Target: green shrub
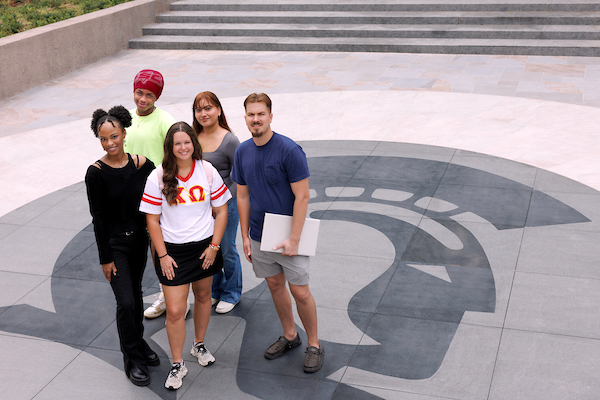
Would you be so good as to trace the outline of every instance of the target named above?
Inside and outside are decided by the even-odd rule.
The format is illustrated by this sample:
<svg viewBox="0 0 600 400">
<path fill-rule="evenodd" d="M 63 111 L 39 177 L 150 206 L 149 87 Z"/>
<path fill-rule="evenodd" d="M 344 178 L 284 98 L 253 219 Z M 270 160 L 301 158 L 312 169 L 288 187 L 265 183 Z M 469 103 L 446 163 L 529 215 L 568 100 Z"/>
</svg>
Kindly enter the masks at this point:
<svg viewBox="0 0 600 400">
<path fill-rule="evenodd" d="M 19 32 L 23 29 L 23 25 L 19 22 L 15 13 L 14 12 L 10 12 L 1 16 L 0 20 L 2 23 L 0 27 L 0 37 L 7 36 Z"/>
<path fill-rule="evenodd" d="M 0 38 L 29 29 L 60 21 L 123 3 L 132 0 L 0 0 Z"/>
</svg>

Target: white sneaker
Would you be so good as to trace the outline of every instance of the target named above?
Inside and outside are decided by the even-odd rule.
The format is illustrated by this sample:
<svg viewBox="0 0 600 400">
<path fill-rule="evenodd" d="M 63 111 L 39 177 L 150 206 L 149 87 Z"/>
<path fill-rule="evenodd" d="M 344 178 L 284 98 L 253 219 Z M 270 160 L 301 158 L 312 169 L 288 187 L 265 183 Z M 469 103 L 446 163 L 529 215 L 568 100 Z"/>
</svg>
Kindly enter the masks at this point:
<svg viewBox="0 0 600 400">
<path fill-rule="evenodd" d="M 166 305 L 163 293 L 161 292 L 151 306 L 147 308 L 144 312 L 145 317 L 150 319 L 155 318 L 163 314 L 166 310 Z"/>
<path fill-rule="evenodd" d="M 173 390 L 179 389 L 182 385 L 182 379 L 186 376 L 188 371 L 183 361 L 180 363 L 173 363 L 165 383 L 165 388 Z"/>
<path fill-rule="evenodd" d="M 215 360 L 214 356 L 205 348 L 204 342 L 200 342 L 194 344 L 190 352 L 194 356 L 198 358 L 199 365 L 206 366 L 213 364 Z"/>
<path fill-rule="evenodd" d="M 213 306 L 219 302 L 219 299 L 213 298 L 211 296 L 211 305 Z"/>
<path fill-rule="evenodd" d="M 231 303 L 224 301 L 220 300 L 215 310 L 217 313 L 224 314 L 229 312 L 234 308 L 236 304 Z"/>
</svg>

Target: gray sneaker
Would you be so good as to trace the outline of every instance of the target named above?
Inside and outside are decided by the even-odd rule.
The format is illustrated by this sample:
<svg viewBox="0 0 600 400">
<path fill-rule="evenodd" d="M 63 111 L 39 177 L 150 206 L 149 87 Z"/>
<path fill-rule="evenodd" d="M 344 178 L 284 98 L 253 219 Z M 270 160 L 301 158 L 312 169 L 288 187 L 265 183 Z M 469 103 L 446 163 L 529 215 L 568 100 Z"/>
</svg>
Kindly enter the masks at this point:
<svg viewBox="0 0 600 400">
<path fill-rule="evenodd" d="M 297 332 L 296 337 L 291 341 L 284 337 L 285 336 L 280 336 L 278 340 L 269 347 L 264 354 L 265 358 L 270 360 L 275 359 L 279 357 L 289 350 L 290 350 L 302 344 L 300 338 Z"/>
<path fill-rule="evenodd" d="M 324 352 L 323 345 L 320 343 L 318 348 L 311 346 L 307 348 L 305 357 L 304 368 L 304 372 L 311 373 L 316 372 L 322 368 L 324 357 Z"/>
<path fill-rule="evenodd" d="M 183 362 L 179 363 L 173 363 L 168 375 L 167 379 L 165 383 L 165 388 L 173 390 L 179 389 L 182 385 L 182 379 L 186 376 L 188 371 Z"/>
<path fill-rule="evenodd" d="M 195 343 L 190 351 L 191 355 L 197 357 L 199 364 L 203 366 L 207 366 L 212 364 L 216 361 L 214 357 L 205 347 L 204 342 L 198 342 L 200 343 Z"/>
</svg>

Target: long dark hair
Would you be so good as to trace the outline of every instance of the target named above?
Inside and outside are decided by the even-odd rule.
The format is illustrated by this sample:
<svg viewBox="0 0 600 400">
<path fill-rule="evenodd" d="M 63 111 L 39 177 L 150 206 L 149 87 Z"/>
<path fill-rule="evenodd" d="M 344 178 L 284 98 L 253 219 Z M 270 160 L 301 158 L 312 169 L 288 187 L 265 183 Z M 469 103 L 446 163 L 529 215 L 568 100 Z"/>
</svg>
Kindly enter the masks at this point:
<svg viewBox="0 0 600 400">
<path fill-rule="evenodd" d="M 202 99 L 208 103 L 219 108 L 221 112 L 218 118 L 219 127 L 220 126 L 228 131 L 232 131 L 231 130 L 228 125 L 223 108 L 218 98 L 214 93 L 209 91 L 205 91 L 198 94 L 195 99 L 193 103 L 192 109 L 193 113 L 193 127 L 196 133 L 199 134 L 203 131 L 203 127 L 197 120 L 195 114 L 195 109 L 199 107 Z"/>
<path fill-rule="evenodd" d="M 185 122 L 181 121 L 172 125 L 167 132 L 164 144 L 164 156 L 162 164 L 163 170 L 163 181 L 164 185 L 163 192 L 167 200 L 168 204 L 173 205 L 177 204 L 176 199 L 178 194 L 177 185 L 177 180 L 178 168 L 176 162 L 176 158 L 173 152 L 174 134 L 178 132 L 185 132 L 190 138 L 194 147 L 192 158 L 196 160 L 202 160 L 202 150 L 196 134 L 190 125 Z"/>
</svg>

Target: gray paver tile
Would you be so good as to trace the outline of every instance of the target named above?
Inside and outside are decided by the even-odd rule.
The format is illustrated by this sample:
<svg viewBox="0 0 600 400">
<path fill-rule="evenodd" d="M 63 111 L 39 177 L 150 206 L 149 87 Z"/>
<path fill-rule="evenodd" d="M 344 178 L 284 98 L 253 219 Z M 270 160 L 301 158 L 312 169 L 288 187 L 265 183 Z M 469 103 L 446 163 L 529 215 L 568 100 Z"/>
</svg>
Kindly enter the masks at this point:
<svg viewBox="0 0 600 400">
<path fill-rule="evenodd" d="M 0 218 L 0 223 L 20 225 L 24 225 L 61 202 L 73 193 L 66 191 L 60 191 L 60 190 L 36 200 L 35 202 L 29 203 L 1 217 Z"/>
<path fill-rule="evenodd" d="M 382 375 L 373 374 L 351 365 L 344 373 L 342 383 L 354 386 L 358 385 L 389 390 L 397 390 L 402 391 L 401 395 L 406 392 L 436 397 L 462 399 L 481 399 L 487 396 L 492 378 L 493 364 L 486 360 L 485 354 L 496 354 L 500 340 L 500 329 L 495 328 L 481 327 L 463 324 L 459 326 L 450 346 L 445 359 L 432 377 L 422 380 L 415 380 L 396 378 L 393 369 Z M 426 352 L 415 352 L 411 361 L 415 363 L 424 362 L 427 357 L 431 357 L 434 350 L 429 348 Z M 406 340 L 426 340 L 432 332 L 423 333 L 423 338 L 411 336 Z M 405 368 L 407 363 L 401 363 L 397 357 L 397 368 Z M 457 385 L 451 383 L 459 378 L 463 384 Z"/>
<path fill-rule="evenodd" d="M 80 351 L 71 347 L 54 342 L 24 337 L 17 337 L 5 335 L 0 335 L 0 348 L 2 352 L 3 364 L 3 378 L 0 382 L 0 390 L 3 397 L 18 400 L 28 400 L 34 398 L 47 385 L 52 382 L 55 377 L 59 373 L 76 358 Z M 39 357 L 39 348 L 44 348 L 45 357 Z M 36 359 L 35 363 L 26 362 L 22 360 L 32 360 Z M 35 379 L 31 379 L 32 374 L 35 374 Z"/>
<path fill-rule="evenodd" d="M 50 280 L 44 281 L 20 300 L 18 305 L 14 305 L 3 312 L 0 321 L 0 330 L 20 334 L 26 334 L 76 346 L 84 346 L 90 343 L 115 320 L 115 303 L 114 296 L 110 287 L 105 281 L 101 283 L 58 278 Z M 76 316 L 89 315 L 94 318 L 83 318 Z M 92 293 L 94 301 L 87 301 Z M 29 315 L 28 319 L 22 316 Z"/>
<path fill-rule="evenodd" d="M 598 193 L 594 194 L 585 194 L 561 192 L 548 192 L 549 195 L 580 212 L 585 218 L 589 219 L 589 222 L 574 223 L 569 225 L 569 229 L 596 232 L 600 231 L 600 210 L 599 206 L 600 202 L 600 196 Z"/>
<path fill-rule="evenodd" d="M 87 203 L 87 194 L 83 192 L 72 193 L 62 201 L 45 212 L 41 214 L 27 223 L 28 226 L 45 227 L 59 227 L 63 229 L 74 229 L 79 230 L 91 223 L 92 218 L 89 214 L 89 206 Z M 88 211 L 87 216 L 84 211 Z"/>
<path fill-rule="evenodd" d="M 1 239 L 7 236 L 16 230 L 20 228 L 20 225 L 19 225 L 0 223 L 0 239 Z"/>
<path fill-rule="evenodd" d="M 152 382 L 150 387 L 139 387 L 132 385 L 122 369 L 122 353 L 97 349 L 90 349 L 90 352 L 82 352 L 65 368 L 58 373 L 54 379 L 37 394 L 36 398 L 49 400 L 58 398 L 72 400 L 84 398 L 92 400 L 97 400 L 109 398 L 118 399 L 134 398 L 155 399 L 161 399 L 160 393 L 164 393 L 164 383 L 168 370 L 163 374 L 151 373 Z M 187 379 L 188 385 L 193 380 L 198 368 L 191 366 Z M 86 385 L 73 385 L 72 382 L 86 382 Z M 162 364 L 159 368 L 166 369 Z M 153 393 L 153 389 L 158 393 Z"/>
<path fill-rule="evenodd" d="M 506 329 L 505 328 L 502 338 L 489 397 L 490 400 L 525 398 L 533 400 L 587 399 L 591 399 L 597 396 L 596 383 L 596 377 L 600 371 L 600 340 Z"/>
<path fill-rule="evenodd" d="M 600 338 L 600 312 L 597 305 L 600 300 L 600 279 L 577 278 L 537 273 L 516 272 L 505 324 L 506 328 L 574 336 L 595 339 Z"/>
<path fill-rule="evenodd" d="M 535 180 L 534 188 L 541 191 L 546 192 L 550 191 L 557 192 L 591 194 L 595 194 L 599 193 L 595 189 L 565 177 L 542 169 L 538 169 Z"/>
<path fill-rule="evenodd" d="M 0 313 L 6 311 L 2 308 L 12 305 L 38 286 L 43 282 L 49 278 L 37 275 L 31 275 L 20 273 L 4 272 L 0 272 Z"/>
<path fill-rule="evenodd" d="M 44 275 L 49 276 L 52 272 L 56 261 L 62 250 L 75 235 L 77 231 L 61 229 L 33 227 L 25 226 L 0 240 L 0 251 L 4 256 L 4 261 L 0 267 L 1 270 L 6 271 Z M 36 243 L 36 251 L 31 251 L 31 244 Z"/>
<path fill-rule="evenodd" d="M 458 153 L 453 156 L 450 168 L 454 164 L 474 169 L 479 175 L 465 176 L 464 169 L 460 169 L 459 176 L 450 169 L 445 174 L 444 181 L 450 184 L 450 178 L 453 183 L 467 183 L 485 186 L 515 188 L 522 185 L 533 186 L 537 170 L 536 168 L 512 161 L 500 158 L 495 158 L 474 154 L 468 154 L 464 153 Z M 481 174 L 480 170 L 488 173 L 486 174 Z M 515 186 L 515 182 L 521 184 Z"/>
<path fill-rule="evenodd" d="M 523 237 L 522 247 L 520 252 L 517 270 L 521 272 L 528 272 L 542 274 L 551 274 L 560 276 L 598 279 L 600 275 L 596 261 L 600 255 L 600 250 L 596 244 L 600 237 L 600 232 L 596 231 L 578 230 L 575 224 L 565 228 L 559 226 L 526 228 Z"/>
</svg>

